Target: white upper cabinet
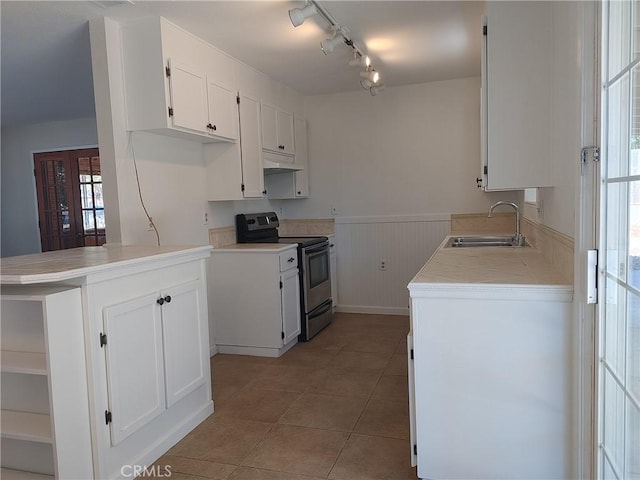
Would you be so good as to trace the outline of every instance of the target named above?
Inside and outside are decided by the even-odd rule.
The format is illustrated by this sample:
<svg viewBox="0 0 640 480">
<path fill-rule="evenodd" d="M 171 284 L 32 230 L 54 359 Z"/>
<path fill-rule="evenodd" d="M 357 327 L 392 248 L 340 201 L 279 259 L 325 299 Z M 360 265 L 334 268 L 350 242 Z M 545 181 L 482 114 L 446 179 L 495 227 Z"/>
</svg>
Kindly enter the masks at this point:
<svg viewBox="0 0 640 480">
<path fill-rule="evenodd" d="M 261 107 L 262 141 L 263 145 L 263 149 L 287 155 L 295 155 L 294 136 L 294 119 L 292 114 L 273 106 L 262 102 Z"/>
<path fill-rule="evenodd" d="M 267 193 L 264 189 L 264 178 L 262 162 L 262 150 L 260 142 L 260 105 L 257 99 L 247 96 L 241 95 L 240 100 L 240 114 L 242 138 L 241 146 L 242 192 L 244 198 L 262 198 Z"/>
<path fill-rule="evenodd" d="M 133 131 L 140 130 L 187 138 L 205 143 L 216 142 L 236 142 L 238 137 L 238 114 L 233 85 L 231 59 L 206 43 L 162 18 L 158 17 L 127 23 L 122 29 L 126 105 L 128 129 Z"/>
<path fill-rule="evenodd" d="M 208 114 L 207 103 L 207 82 L 205 72 L 169 59 L 167 73 L 169 79 L 170 101 L 168 109 L 168 117 L 173 127 L 207 133 Z"/>
<path fill-rule="evenodd" d="M 293 172 L 274 174 L 265 176 L 265 180 L 266 190 L 270 199 L 282 199 L 305 198 L 309 196 L 308 163 L 307 138 L 307 124 L 305 119 L 296 115 L 294 118 L 295 142 L 296 149 L 293 163 L 297 166 L 302 167 L 302 170 Z"/>
<path fill-rule="evenodd" d="M 238 136 L 238 111 L 237 92 L 230 90 L 218 85 L 211 80 L 207 80 L 208 116 L 208 122 L 207 126 L 212 134 L 233 140 L 237 140 Z"/>
<path fill-rule="evenodd" d="M 553 77 L 553 35 L 552 2 L 523 1 L 515 2 L 489 1 L 487 7 L 486 27 L 483 38 L 482 77 L 482 145 L 481 186 L 486 190 L 505 190 L 552 186 L 552 157 L 551 152 Z"/>
</svg>

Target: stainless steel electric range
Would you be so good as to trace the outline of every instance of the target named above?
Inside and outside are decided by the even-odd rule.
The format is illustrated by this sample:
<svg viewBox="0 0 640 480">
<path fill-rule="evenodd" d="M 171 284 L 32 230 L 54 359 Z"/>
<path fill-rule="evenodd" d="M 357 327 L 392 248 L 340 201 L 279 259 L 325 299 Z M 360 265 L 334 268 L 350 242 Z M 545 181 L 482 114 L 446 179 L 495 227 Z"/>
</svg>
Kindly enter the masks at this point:
<svg viewBox="0 0 640 480">
<path fill-rule="evenodd" d="M 300 306 L 301 328 L 300 341 L 308 341 L 332 321 L 332 302 L 329 243 L 327 237 L 283 237 L 278 234 L 279 221 L 276 212 L 261 213 L 236 215 L 236 234 L 238 243 L 286 243 L 297 244 L 300 290 Z"/>
</svg>

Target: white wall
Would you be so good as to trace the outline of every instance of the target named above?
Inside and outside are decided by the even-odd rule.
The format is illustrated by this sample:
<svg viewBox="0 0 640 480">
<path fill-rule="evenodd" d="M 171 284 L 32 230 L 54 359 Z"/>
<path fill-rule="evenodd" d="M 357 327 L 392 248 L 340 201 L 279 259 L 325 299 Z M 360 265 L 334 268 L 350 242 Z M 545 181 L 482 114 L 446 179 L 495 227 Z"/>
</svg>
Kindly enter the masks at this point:
<svg viewBox="0 0 640 480">
<path fill-rule="evenodd" d="M 0 252 L 3 257 L 33 253 L 37 253 L 41 251 L 35 182 L 33 172 L 34 166 L 33 153 L 38 152 L 63 150 L 89 146 L 95 147 L 98 142 L 96 128 L 96 122 L 94 118 L 53 122 L 32 125 L 1 128 L 1 228 L 0 232 L 1 242 Z"/>
<path fill-rule="evenodd" d="M 336 237 L 340 310 L 406 314 L 408 302 L 407 284 L 434 251 L 448 231 L 448 215 L 452 213 L 485 213 L 493 202 L 502 199 L 514 201 L 519 198 L 516 192 L 486 193 L 477 188 L 475 180 L 480 170 L 480 78 L 468 78 L 387 89 L 375 98 L 366 91 L 305 97 L 305 116 L 308 122 L 310 199 L 283 201 L 286 218 L 331 217 L 331 206 L 336 207 Z M 382 272 L 378 266 L 382 258 L 387 260 L 388 269 Z"/>
<path fill-rule="evenodd" d="M 285 212 L 290 218 L 330 217 L 332 204 L 337 208 L 337 216 L 354 216 L 485 212 L 494 200 L 515 198 L 514 192 L 484 194 L 475 183 L 480 167 L 480 78 L 462 79 L 390 88 L 373 98 L 367 91 L 305 97 L 305 114 L 308 124 L 311 197 L 307 200 L 286 202 Z"/>
</svg>

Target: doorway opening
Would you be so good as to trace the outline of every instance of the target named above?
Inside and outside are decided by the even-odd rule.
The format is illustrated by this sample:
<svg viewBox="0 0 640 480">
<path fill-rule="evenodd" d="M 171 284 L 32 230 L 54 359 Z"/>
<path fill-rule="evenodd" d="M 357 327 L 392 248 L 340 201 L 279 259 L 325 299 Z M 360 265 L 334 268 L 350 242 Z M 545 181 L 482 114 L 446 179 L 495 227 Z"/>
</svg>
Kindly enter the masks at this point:
<svg viewBox="0 0 640 480">
<path fill-rule="evenodd" d="M 79 247 L 103 245 L 106 241 L 104 206 L 99 152 L 97 148 L 38 153 L 34 154 L 34 172 L 36 183 L 41 247 L 43 252 Z"/>
</svg>

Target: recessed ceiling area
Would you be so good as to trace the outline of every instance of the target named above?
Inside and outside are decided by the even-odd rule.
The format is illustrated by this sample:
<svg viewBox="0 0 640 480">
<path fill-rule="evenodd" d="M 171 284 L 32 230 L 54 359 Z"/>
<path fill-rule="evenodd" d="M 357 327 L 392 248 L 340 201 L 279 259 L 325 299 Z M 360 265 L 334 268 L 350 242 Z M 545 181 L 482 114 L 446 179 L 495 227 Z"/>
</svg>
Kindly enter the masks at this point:
<svg viewBox="0 0 640 480">
<path fill-rule="evenodd" d="M 326 94 L 360 89 L 358 69 L 347 65 L 353 52 L 347 47 L 338 47 L 329 55 L 323 55 L 319 43 L 330 35 L 329 25 L 316 15 L 295 29 L 290 21 L 287 10 L 304 6 L 303 1 L 135 1 L 135 3 L 120 1 L 43 1 L 1 1 L 1 72 L 2 126 L 26 124 L 95 116 L 88 25 L 90 18 L 109 16 L 121 22 L 151 15 L 161 15 L 233 56 L 305 95 Z M 369 55 L 387 87 L 480 75 L 480 20 L 484 7 L 484 1 L 319 1 L 340 25 L 347 29 L 358 48 Z"/>
</svg>

